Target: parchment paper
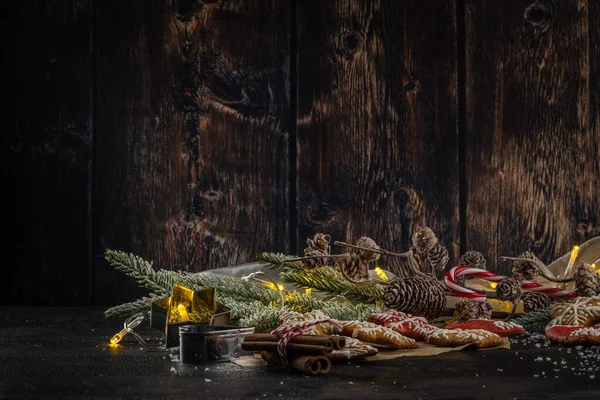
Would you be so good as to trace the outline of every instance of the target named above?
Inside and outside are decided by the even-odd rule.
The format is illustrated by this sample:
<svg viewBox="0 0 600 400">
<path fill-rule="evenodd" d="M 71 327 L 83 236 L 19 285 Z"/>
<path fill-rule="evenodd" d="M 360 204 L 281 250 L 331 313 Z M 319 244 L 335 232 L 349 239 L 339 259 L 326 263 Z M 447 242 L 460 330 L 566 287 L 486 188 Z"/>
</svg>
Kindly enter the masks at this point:
<svg viewBox="0 0 600 400">
<path fill-rule="evenodd" d="M 469 344 L 457 347 L 439 347 L 421 342 L 418 342 L 419 347 L 416 349 L 387 350 L 379 348 L 379 352 L 377 355 L 360 360 L 363 361 L 368 361 L 389 360 L 404 357 L 422 357 L 433 356 L 454 351 L 460 351 L 472 347 L 474 344 Z M 255 367 L 268 365 L 260 356 L 258 358 L 251 356 L 245 356 L 234 360 L 231 362 L 243 367 Z M 503 345 L 486 349 L 476 349 L 479 351 L 485 351 L 499 349 L 510 349 L 510 343 L 508 338 L 503 338 Z"/>
</svg>

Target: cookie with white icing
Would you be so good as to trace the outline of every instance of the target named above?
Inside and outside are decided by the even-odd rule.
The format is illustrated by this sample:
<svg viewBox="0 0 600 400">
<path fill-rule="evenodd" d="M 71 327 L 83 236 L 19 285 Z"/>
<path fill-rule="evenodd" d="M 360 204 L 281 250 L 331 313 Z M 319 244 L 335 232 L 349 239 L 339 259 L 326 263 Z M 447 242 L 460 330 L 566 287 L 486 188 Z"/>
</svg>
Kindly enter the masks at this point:
<svg viewBox="0 0 600 400">
<path fill-rule="evenodd" d="M 370 322 L 352 321 L 338 321 L 343 327 L 343 335 L 358 339 L 366 342 L 399 349 L 413 349 L 418 347 L 416 341 L 400 334 L 391 329 Z"/>
<path fill-rule="evenodd" d="M 359 340 L 348 337 L 346 339 L 346 343 L 344 349 L 340 350 L 333 350 L 327 357 L 333 361 L 338 360 L 342 361 L 357 360 L 363 359 L 378 354 L 378 350 L 374 347 L 364 343 Z"/>
<path fill-rule="evenodd" d="M 503 338 L 500 336 L 494 333 L 479 329 L 466 330 L 458 329 L 436 329 L 427 333 L 425 337 L 426 342 L 441 347 L 456 347 L 473 343 L 476 348 L 489 348 L 499 346 L 503 344 Z"/>
<path fill-rule="evenodd" d="M 551 310 L 551 315 L 552 319 L 546 328 L 545 334 L 553 342 L 564 344 L 600 344 L 600 326 L 590 326 L 600 322 L 600 295 L 589 297 L 581 297 L 577 298 L 571 302 L 559 304 Z"/>
<path fill-rule="evenodd" d="M 413 317 L 412 315 L 392 310 L 385 311 L 387 312 L 372 314 L 368 319 L 368 321 L 380 325 L 387 327 L 404 336 L 420 341 L 424 340 L 424 332 L 428 330 L 423 328 L 432 327 L 424 317 Z"/>
<path fill-rule="evenodd" d="M 446 326 L 446 329 L 461 329 L 465 330 L 474 329 L 480 329 L 491 332 L 503 337 L 508 337 L 523 334 L 525 329 L 520 325 L 511 322 L 487 320 L 483 319 L 478 319 L 476 320 L 472 320 L 450 324 Z"/>
</svg>

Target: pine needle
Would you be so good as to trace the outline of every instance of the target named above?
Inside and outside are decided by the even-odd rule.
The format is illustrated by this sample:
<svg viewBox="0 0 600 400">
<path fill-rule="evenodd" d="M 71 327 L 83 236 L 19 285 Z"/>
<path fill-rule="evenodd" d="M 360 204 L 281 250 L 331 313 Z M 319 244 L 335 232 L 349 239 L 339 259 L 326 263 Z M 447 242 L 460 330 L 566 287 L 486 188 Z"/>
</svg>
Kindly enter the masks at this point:
<svg viewBox="0 0 600 400">
<path fill-rule="evenodd" d="M 514 319 L 513 322 L 519 325 L 523 326 L 526 331 L 532 333 L 544 333 L 547 325 L 551 320 L 550 308 L 540 309 L 541 310 L 532 311 L 519 317 Z"/>
</svg>

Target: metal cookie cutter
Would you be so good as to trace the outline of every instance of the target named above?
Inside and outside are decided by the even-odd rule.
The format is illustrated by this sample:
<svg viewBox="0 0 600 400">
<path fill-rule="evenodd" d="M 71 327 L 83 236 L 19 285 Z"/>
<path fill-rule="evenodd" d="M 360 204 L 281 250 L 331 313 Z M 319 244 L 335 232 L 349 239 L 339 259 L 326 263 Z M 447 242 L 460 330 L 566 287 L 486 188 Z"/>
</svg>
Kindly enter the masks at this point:
<svg viewBox="0 0 600 400">
<path fill-rule="evenodd" d="M 240 347 L 246 335 L 254 333 L 254 327 L 215 326 L 209 325 L 197 325 L 185 325 L 179 327 L 180 357 L 180 363 L 194 364 L 210 362 L 229 361 L 233 358 L 238 358 L 242 355 L 251 355 L 254 353 L 245 351 Z"/>
</svg>

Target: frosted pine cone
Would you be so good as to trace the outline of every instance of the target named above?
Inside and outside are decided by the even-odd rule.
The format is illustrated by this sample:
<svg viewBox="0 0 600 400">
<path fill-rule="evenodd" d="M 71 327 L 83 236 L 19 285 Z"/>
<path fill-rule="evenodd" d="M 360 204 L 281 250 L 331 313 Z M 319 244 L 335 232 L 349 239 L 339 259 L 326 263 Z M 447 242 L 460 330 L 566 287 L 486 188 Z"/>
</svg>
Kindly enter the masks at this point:
<svg viewBox="0 0 600 400">
<path fill-rule="evenodd" d="M 538 269 L 533 263 L 524 261 L 514 261 L 513 266 L 513 273 L 518 273 L 522 275 L 524 279 L 530 281 L 535 279 L 540 273 Z M 518 257 L 520 258 L 539 261 L 535 255 L 529 251 L 525 251 Z"/>
<path fill-rule="evenodd" d="M 484 257 L 480 252 L 476 251 L 470 251 L 465 253 L 460 257 L 459 261 L 459 265 L 471 266 L 471 268 L 475 268 L 486 269 L 486 261 Z"/>
<path fill-rule="evenodd" d="M 312 239 L 308 239 L 307 242 L 308 248 L 313 250 L 319 250 L 326 254 L 330 254 L 330 249 L 331 236 L 327 234 L 317 233 Z"/>
<path fill-rule="evenodd" d="M 359 256 L 367 263 L 376 261 L 380 259 L 380 254 L 371 251 L 359 249 L 358 252 Z M 361 237 L 356 243 L 357 247 L 358 246 L 379 250 L 380 248 L 374 240 L 368 237 Z"/>
<path fill-rule="evenodd" d="M 576 289 L 580 296 L 587 297 L 595 296 L 598 292 L 600 288 L 600 278 L 598 274 L 594 270 L 592 266 L 586 263 L 582 263 L 577 265 L 573 275 Z"/>
<path fill-rule="evenodd" d="M 353 280 L 359 281 L 368 279 L 369 276 L 368 271 L 368 264 L 362 260 L 358 254 L 354 253 L 349 257 L 344 259 L 338 263 L 339 268 L 343 270 L 346 275 Z"/>
<path fill-rule="evenodd" d="M 461 314 L 466 310 L 469 310 L 460 319 L 466 321 L 476 319 L 491 319 L 492 312 L 493 308 L 492 304 L 488 302 L 476 302 L 472 300 L 464 298 L 459 300 L 456 305 L 455 314 L 457 316 Z"/>
<path fill-rule="evenodd" d="M 304 249 L 304 253 L 306 257 L 325 256 L 330 255 L 330 243 L 331 239 L 330 235 L 328 235 L 321 233 L 316 233 L 313 239 L 308 239 L 307 242 L 308 247 Z M 323 266 L 327 264 L 329 260 L 326 258 L 319 258 L 315 259 L 303 260 L 303 265 L 308 268 L 314 268 Z"/>
<path fill-rule="evenodd" d="M 496 293 L 499 300 L 508 301 L 512 302 L 520 298 L 522 294 L 521 284 L 516 280 L 512 278 L 508 278 L 498 283 L 496 290 Z"/>
<path fill-rule="evenodd" d="M 402 278 L 393 280 L 386 288 L 383 297 L 384 302 L 386 307 L 415 316 L 425 317 L 427 319 L 433 319 L 439 317 L 445 309 L 446 304 L 445 287 L 442 283 L 431 277 L 412 277 L 410 278 Z"/>
<path fill-rule="evenodd" d="M 551 303 L 551 297 L 543 293 L 531 292 L 525 292 L 522 297 L 522 299 L 524 306 L 524 312 L 526 313 L 549 307 Z"/>
<path fill-rule="evenodd" d="M 429 227 L 423 226 L 418 228 L 413 234 L 412 239 L 413 246 L 421 253 L 425 253 L 429 251 L 438 241 L 438 240 L 433 231 Z"/>
<path fill-rule="evenodd" d="M 438 242 L 431 249 L 427 254 L 427 259 L 432 268 L 436 271 L 443 271 L 445 268 L 449 260 L 449 256 L 448 251 L 445 247 Z"/>
</svg>

